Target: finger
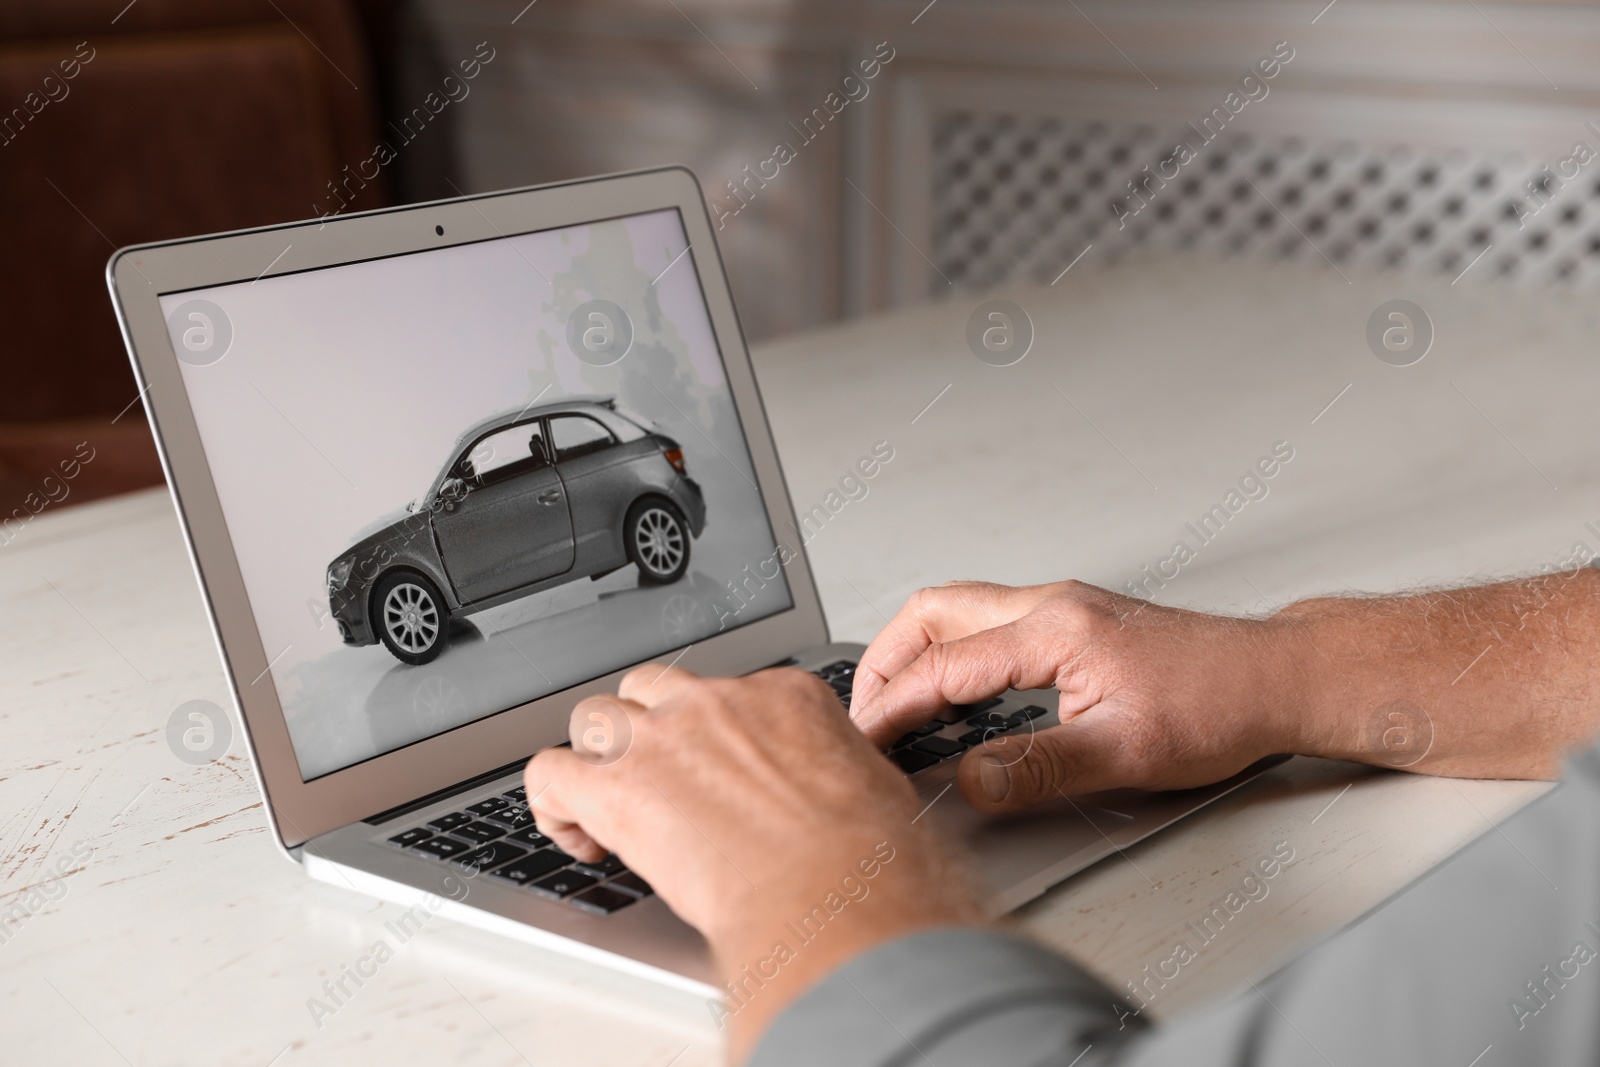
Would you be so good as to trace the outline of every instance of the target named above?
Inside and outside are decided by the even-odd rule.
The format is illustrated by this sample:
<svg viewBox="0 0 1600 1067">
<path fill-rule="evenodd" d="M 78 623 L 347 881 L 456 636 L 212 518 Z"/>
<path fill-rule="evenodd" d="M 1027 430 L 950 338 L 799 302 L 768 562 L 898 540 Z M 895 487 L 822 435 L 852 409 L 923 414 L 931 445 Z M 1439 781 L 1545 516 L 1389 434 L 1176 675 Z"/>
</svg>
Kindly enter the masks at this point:
<svg viewBox="0 0 1600 1067">
<path fill-rule="evenodd" d="M 647 709 L 675 696 L 684 693 L 703 681 L 699 676 L 685 669 L 671 665 L 645 664 L 630 671 L 622 678 L 618 690 L 618 697 Z"/>
<path fill-rule="evenodd" d="M 1119 716 L 1114 713 L 1101 714 L 1102 706 L 1067 723 L 1039 731 L 994 738 L 969 752 L 959 764 L 957 780 L 962 793 L 973 806 L 982 812 L 1010 812 L 1049 801 L 1108 789 L 1146 784 L 1143 773 L 1149 763 Z"/>
<path fill-rule="evenodd" d="M 524 781 L 527 802 L 539 831 L 552 839 L 559 848 L 580 859 L 595 862 L 609 851 L 585 829 L 569 803 L 574 780 L 590 769 L 570 748 L 550 748 L 537 753 L 525 766 Z"/>
<path fill-rule="evenodd" d="M 1047 688 L 1056 684 L 1059 671 L 1051 647 L 1025 620 L 974 633 L 956 640 L 928 645 L 920 656 L 900 670 L 866 706 L 852 706 L 852 716 L 860 730 L 881 746 L 928 720 L 947 705 L 972 703 L 1004 692 L 1008 688 L 1024 689 Z"/>
<path fill-rule="evenodd" d="M 631 742 L 634 716 L 644 714 L 646 709 L 641 705 L 609 695 L 598 695 L 586 698 L 575 705 L 569 718 L 569 738 L 574 752 L 590 761 L 606 763 L 614 762 L 625 754 Z"/>
<path fill-rule="evenodd" d="M 959 582 L 917 591 L 872 641 L 857 667 L 853 687 L 852 708 L 870 703 L 893 677 L 920 656 L 931 643 L 951 641 L 1016 620 L 1031 611 L 1043 597 L 1042 587 L 1013 587 L 981 582 Z"/>
</svg>

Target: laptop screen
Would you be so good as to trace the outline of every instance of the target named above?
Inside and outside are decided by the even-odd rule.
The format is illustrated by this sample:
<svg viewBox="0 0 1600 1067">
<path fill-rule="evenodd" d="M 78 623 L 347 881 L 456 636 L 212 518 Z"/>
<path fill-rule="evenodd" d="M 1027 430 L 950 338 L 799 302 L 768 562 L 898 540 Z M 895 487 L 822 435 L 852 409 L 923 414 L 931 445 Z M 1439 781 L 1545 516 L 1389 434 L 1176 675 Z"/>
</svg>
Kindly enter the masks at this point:
<svg viewBox="0 0 1600 1067">
<path fill-rule="evenodd" d="M 314 778 L 793 607 L 779 554 L 681 220 L 671 209 L 165 296 L 161 304 L 303 779 Z"/>
</svg>

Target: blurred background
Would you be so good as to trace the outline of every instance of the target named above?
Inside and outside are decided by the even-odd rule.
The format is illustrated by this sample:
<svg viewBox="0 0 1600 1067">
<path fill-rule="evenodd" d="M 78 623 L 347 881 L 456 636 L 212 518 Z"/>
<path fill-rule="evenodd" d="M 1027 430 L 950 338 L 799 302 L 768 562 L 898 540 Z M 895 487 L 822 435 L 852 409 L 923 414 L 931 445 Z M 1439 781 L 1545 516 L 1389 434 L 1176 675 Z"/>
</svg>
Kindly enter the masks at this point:
<svg viewBox="0 0 1600 1067">
<path fill-rule="evenodd" d="M 155 483 L 162 477 L 104 286 L 104 262 L 117 246 L 671 163 L 688 164 L 703 184 L 749 339 L 758 342 L 852 316 L 1022 282 L 1048 285 L 1092 246 L 1091 271 L 1140 246 L 1462 279 L 1461 286 L 1594 287 L 1600 277 L 1600 166 L 1578 149 L 1600 144 L 1600 8 L 1590 3 L 1438 2 L 1035 2 L 996 0 L 0 0 L 0 322 L 0 500 L 22 500 L 92 430 L 97 457 L 72 484 L 70 504 Z M 1200 147 L 1191 161 L 1162 170 L 1180 140 Z"/>
</svg>

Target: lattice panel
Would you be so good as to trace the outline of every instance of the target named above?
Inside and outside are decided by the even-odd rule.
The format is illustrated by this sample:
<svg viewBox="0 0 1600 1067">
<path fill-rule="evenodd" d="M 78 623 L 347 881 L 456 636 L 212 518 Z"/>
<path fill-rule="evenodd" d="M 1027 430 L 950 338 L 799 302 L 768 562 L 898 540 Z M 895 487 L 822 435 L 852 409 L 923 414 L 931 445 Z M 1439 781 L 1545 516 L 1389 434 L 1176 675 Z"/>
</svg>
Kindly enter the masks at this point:
<svg viewBox="0 0 1600 1067">
<path fill-rule="evenodd" d="M 1158 132 L 1154 127 L 952 112 L 934 124 L 933 255 L 940 271 L 959 287 L 986 288 L 1014 278 L 1049 284 L 1092 241 L 1097 255 L 1113 256 L 1140 245 L 1316 262 L 1455 277 L 1473 263 L 1462 283 L 1492 280 L 1600 289 L 1600 160 L 1582 167 L 1574 180 L 1552 186 L 1543 162 L 1517 156 L 1461 152 L 1426 154 L 1399 148 L 1222 133 L 1162 187 L 1154 187 L 1145 205 L 1120 228 L 1109 201 L 1131 196 L 1125 184 L 1169 155 L 1180 140 L 1200 144 L 1192 129 Z M 1521 226 L 1513 202 L 1531 211 L 1530 182 L 1537 183 L 1544 205 Z M 935 279 L 934 293 L 949 291 L 942 279 Z"/>
</svg>

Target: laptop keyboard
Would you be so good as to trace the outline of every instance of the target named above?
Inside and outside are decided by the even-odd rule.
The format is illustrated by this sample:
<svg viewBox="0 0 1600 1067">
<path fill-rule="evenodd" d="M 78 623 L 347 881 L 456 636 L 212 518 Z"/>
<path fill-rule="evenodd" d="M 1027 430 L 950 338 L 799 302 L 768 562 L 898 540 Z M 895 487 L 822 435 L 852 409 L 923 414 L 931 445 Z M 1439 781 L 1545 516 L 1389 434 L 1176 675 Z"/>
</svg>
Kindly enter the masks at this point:
<svg viewBox="0 0 1600 1067">
<path fill-rule="evenodd" d="M 538 832 L 526 803 L 525 787 L 519 786 L 500 794 L 480 799 L 459 811 L 444 814 L 388 837 L 388 845 L 447 863 L 469 873 L 484 874 L 549 899 L 561 901 L 594 914 L 609 915 L 653 894 L 651 886 L 612 855 L 590 864 L 579 860 L 556 847 L 551 840 Z"/>
<path fill-rule="evenodd" d="M 990 738 L 1028 727 L 1036 719 L 1046 714 L 1046 709 L 1037 705 L 1030 705 L 1006 714 L 997 711 L 1006 703 L 1001 698 L 995 697 L 973 704 L 952 706 L 934 720 L 905 734 L 888 747 L 888 757 L 908 775 L 913 775 L 959 755 Z M 832 687 L 846 708 L 850 707 L 856 664 L 847 660 L 841 660 L 813 672 Z"/>
<path fill-rule="evenodd" d="M 458 811 L 443 814 L 386 838 L 389 845 L 477 874 L 483 874 L 551 900 L 560 901 L 595 915 L 609 915 L 654 894 L 650 886 L 612 854 L 592 864 L 575 859 L 536 830 L 522 785 L 499 794 L 480 799 Z M 975 704 L 952 707 L 936 719 L 900 737 L 886 753 L 907 775 L 914 775 L 962 753 L 989 738 L 1027 727 L 1047 710 L 1034 704 L 1002 715 L 1003 699 L 996 697 Z M 842 659 L 813 672 L 832 687 L 847 709 L 850 703 L 856 663 Z"/>
</svg>

